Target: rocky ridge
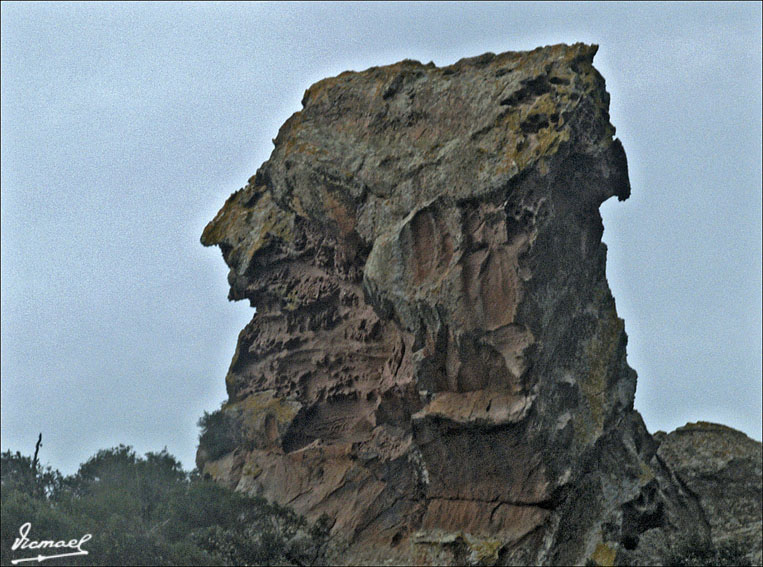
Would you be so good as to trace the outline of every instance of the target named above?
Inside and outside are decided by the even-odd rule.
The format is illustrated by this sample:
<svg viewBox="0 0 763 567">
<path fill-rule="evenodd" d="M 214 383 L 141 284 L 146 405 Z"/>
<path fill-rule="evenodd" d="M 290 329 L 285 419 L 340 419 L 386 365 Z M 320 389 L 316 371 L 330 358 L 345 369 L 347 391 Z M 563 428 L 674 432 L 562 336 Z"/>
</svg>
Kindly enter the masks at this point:
<svg viewBox="0 0 763 567">
<path fill-rule="evenodd" d="M 222 455 L 202 444 L 196 460 L 203 473 L 240 490 L 260 493 L 313 518 L 326 512 L 349 547 L 341 559 L 350 563 L 596 564 L 657 563 L 689 533 L 708 540 L 736 538 L 751 546 L 750 558 L 760 558 L 760 445 L 731 430 L 710 428 L 650 436 L 633 404 L 637 375 L 626 363 L 627 337 L 605 277 L 606 250 L 598 207 L 608 197 L 628 198 L 630 191 L 625 153 L 610 122 L 604 80 L 592 65 L 596 46 L 553 45 L 523 53 L 486 54 L 442 68 L 409 60 L 319 81 L 305 92 L 302 108 L 280 128 L 272 154 L 245 187 L 232 195 L 203 233 L 202 244 L 219 246 L 229 267 L 230 300 L 248 299 L 257 312 L 241 334 L 226 381 L 229 398 L 223 409 L 236 428 L 236 447 Z M 721 494 L 703 469 L 702 450 L 714 460 L 712 476 L 739 488 Z"/>
</svg>

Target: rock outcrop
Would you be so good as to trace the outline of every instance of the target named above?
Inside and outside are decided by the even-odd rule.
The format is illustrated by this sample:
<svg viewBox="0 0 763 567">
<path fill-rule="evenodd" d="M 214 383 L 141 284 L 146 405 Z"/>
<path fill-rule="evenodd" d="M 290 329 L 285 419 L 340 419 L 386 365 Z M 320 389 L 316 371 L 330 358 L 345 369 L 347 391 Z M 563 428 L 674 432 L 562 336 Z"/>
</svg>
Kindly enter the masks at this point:
<svg viewBox="0 0 763 567">
<path fill-rule="evenodd" d="M 272 155 L 242 189 L 233 194 L 203 233 L 202 243 L 219 246 L 229 267 L 230 300 L 248 299 L 257 312 L 241 334 L 226 380 L 229 399 L 222 410 L 235 426 L 235 449 L 224 453 L 200 446 L 198 468 L 221 482 L 277 500 L 313 518 L 326 512 L 349 547 L 341 559 L 348 562 L 569 564 L 656 563 L 688 532 L 709 540 L 717 527 L 706 511 L 722 507 L 713 488 L 704 499 L 701 466 L 683 458 L 683 441 L 653 439 L 633 406 L 637 375 L 626 363 L 627 337 L 605 277 L 606 250 L 598 207 L 609 197 L 627 198 L 630 192 L 625 153 L 609 120 L 605 81 L 592 65 L 595 45 L 552 46 L 525 53 L 487 54 L 441 68 L 408 60 L 320 81 L 305 92 L 302 108 L 280 128 Z M 755 481 L 738 489 L 739 499 L 760 491 L 760 467 Z M 754 529 L 745 519 L 738 534 Z M 733 476 L 737 468 L 717 466 Z"/>
<path fill-rule="evenodd" d="M 668 434 L 657 432 L 654 436 L 660 443 L 657 454 L 675 473 L 685 487 L 699 498 L 703 514 L 700 520 L 710 528 L 713 545 L 719 548 L 729 543 L 738 544 L 745 552 L 747 560 L 753 565 L 763 565 L 763 489 L 761 483 L 763 463 L 763 450 L 761 443 L 748 438 L 745 434 L 722 425 L 700 422 L 688 424 Z"/>
</svg>

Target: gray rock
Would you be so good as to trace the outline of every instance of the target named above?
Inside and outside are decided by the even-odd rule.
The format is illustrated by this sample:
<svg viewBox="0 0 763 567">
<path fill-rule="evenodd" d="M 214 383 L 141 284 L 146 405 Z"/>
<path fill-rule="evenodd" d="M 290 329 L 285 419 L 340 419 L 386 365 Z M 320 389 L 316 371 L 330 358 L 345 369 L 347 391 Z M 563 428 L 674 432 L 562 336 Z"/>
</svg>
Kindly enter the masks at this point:
<svg viewBox="0 0 763 567">
<path fill-rule="evenodd" d="M 751 439 L 741 432 L 722 425 L 702 422 L 688 424 L 666 435 L 659 431 L 654 437 L 660 441 L 658 455 L 676 474 L 685 487 L 698 497 L 703 511 L 701 521 L 709 526 L 713 543 L 718 547 L 730 542 L 735 543 L 747 550 L 747 557 L 754 566 L 763 563 L 763 454 L 761 443 Z"/>
</svg>

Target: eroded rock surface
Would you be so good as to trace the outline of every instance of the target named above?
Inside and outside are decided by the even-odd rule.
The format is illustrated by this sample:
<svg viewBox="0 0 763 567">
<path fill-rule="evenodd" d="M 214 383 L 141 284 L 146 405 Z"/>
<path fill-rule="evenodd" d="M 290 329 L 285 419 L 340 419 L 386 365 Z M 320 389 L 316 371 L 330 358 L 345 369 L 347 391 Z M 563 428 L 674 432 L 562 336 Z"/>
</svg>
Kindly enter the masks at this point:
<svg viewBox="0 0 763 567">
<path fill-rule="evenodd" d="M 666 435 L 660 431 L 654 435 L 660 442 L 658 454 L 670 468 L 674 470 L 682 483 L 699 498 L 704 513 L 701 521 L 710 526 L 713 543 L 719 547 L 729 542 L 734 542 L 747 551 L 747 557 L 752 565 L 762 565 L 763 558 L 763 450 L 760 442 L 754 441 L 741 432 L 722 425 L 702 422 L 688 424 Z"/>
<path fill-rule="evenodd" d="M 207 474 L 238 489 L 260 493 L 313 518 L 327 512 L 350 547 L 342 559 L 350 563 L 514 563 L 655 562 L 686 529 L 710 538 L 710 525 L 695 523 L 703 511 L 696 496 L 666 465 L 633 405 L 637 374 L 626 364 L 626 336 L 606 280 L 600 204 L 609 197 L 627 198 L 630 191 L 625 154 L 610 122 L 604 80 L 591 64 L 597 47 L 578 44 L 547 47 L 524 53 L 487 54 L 442 68 L 410 61 L 319 81 L 305 92 L 303 107 L 281 127 L 271 156 L 244 188 L 233 194 L 202 235 L 203 244 L 219 246 L 229 267 L 230 299 L 248 299 L 257 312 L 242 333 L 226 380 L 229 400 L 224 409 L 236 418 L 240 441 L 235 451 L 211 461 L 209 448 L 199 447 L 198 466 Z"/>
</svg>

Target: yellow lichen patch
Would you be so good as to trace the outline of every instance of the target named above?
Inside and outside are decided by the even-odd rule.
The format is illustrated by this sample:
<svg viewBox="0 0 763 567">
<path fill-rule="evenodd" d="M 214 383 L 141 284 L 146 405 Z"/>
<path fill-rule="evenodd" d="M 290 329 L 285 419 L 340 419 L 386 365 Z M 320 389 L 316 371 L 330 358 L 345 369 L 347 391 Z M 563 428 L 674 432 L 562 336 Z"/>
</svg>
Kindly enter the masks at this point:
<svg viewBox="0 0 763 567">
<path fill-rule="evenodd" d="M 519 137 L 515 143 L 506 144 L 506 152 L 496 168 L 496 174 L 503 174 L 513 171 L 518 172 L 530 167 L 540 160 L 547 158 L 557 153 L 561 145 L 570 140 L 570 131 L 565 126 L 558 130 L 554 124 L 549 123 L 549 125 L 531 133 Z M 559 104 L 553 100 L 549 93 L 537 98 L 530 107 L 521 107 L 512 112 L 507 113 L 502 119 L 501 127 L 511 132 L 521 132 L 521 125 L 529 116 L 542 115 L 550 116 L 559 110 Z"/>
<path fill-rule="evenodd" d="M 301 200 L 298 195 L 294 194 L 290 194 L 289 205 L 293 211 L 295 211 L 299 216 L 304 217 L 308 217 L 308 215 L 304 208 Z"/>
<path fill-rule="evenodd" d="M 202 236 L 202 243 L 207 246 L 225 244 L 231 247 L 231 253 L 225 258 L 229 265 L 239 273 L 245 273 L 258 250 L 262 248 L 274 237 L 290 242 L 293 238 L 294 215 L 283 211 L 273 200 L 271 193 L 262 187 L 247 187 L 229 199 L 213 221 L 208 224 Z M 247 205 L 254 200 L 254 205 Z"/>
<path fill-rule="evenodd" d="M 602 433 L 605 418 L 604 411 L 608 374 L 622 334 L 624 329 L 624 323 L 617 315 L 613 303 L 606 296 L 608 292 L 603 292 L 600 300 L 602 312 L 599 319 L 596 333 L 588 342 L 584 350 L 584 359 L 588 362 L 589 372 L 583 377 L 579 384 L 588 406 L 589 414 L 579 413 L 576 417 L 574 423 L 576 435 L 584 445 L 598 437 Z"/>
<path fill-rule="evenodd" d="M 615 565 L 616 551 L 617 550 L 604 543 L 598 543 L 591 558 L 596 565 L 603 567 L 610 567 Z"/>
<path fill-rule="evenodd" d="M 559 110 L 559 105 L 552 93 L 549 92 L 537 97 L 533 100 L 531 105 L 520 108 L 520 113 L 523 121 L 533 114 L 544 114 L 548 116 Z"/>
<path fill-rule="evenodd" d="M 222 411 L 233 416 L 250 447 L 271 447 L 278 444 L 281 436 L 297 414 L 301 406 L 300 402 L 275 397 L 275 390 L 252 393 L 241 401 L 223 404 Z"/>
<path fill-rule="evenodd" d="M 470 552 L 470 559 L 472 564 L 485 565 L 494 565 L 498 560 L 500 551 L 504 544 L 500 539 L 490 538 L 479 538 L 468 534 L 464 534 L 464 539 Z"/>
<path fill-rule="evenodd" d="M 379 81 L 384 85 L 393 76 L 403 70 L 418 67 L 422 67 L 421 63 L 407 59 L 400 62 L 390 65 L 382 67 L 374 67 L 362 72 L 350 71 L 345 71 L 334 77 L 330 77 L 316 82 L 305 91 L 303 99 L 307 104 L 317 104 L 325 102 L 331 95 L 331 91 L 338 87 L 337 90 L 341 90 L 345 87 L 350 88 L 349 85 L 356 81 L 365 79 L 369 73 L 373 73 L 374 83 L 376 94 L 380 94 L 380 90 L 375 82 Z"/>
<path fill-rule="evenodd" d="M 247 462 L 244 466 L 242 470 L 242 476 L 246 476 L 253 479 L 258 477 L 263 472 L 261 467 L 256 464 L 257 463 L 251 462 Z"/>
<path fill-rule="evenodd" d="M 495 565 L 499 558 L 500 551 L 506 543 L 502 540 L 497 538 L 484 538 L 460 531 L 454 532 L 435 529 L 418 531 L 411 540 L 411 545 L 417 548 L 415 552 L 423 564 L 436 564 L 451 563 L 454 558 L 452 554 L 456 548 L 460 548 L 468 553 L 468 563 L 472 565 Z"/>
<path fill-rule="evenodd" d="M 558 132 L 550 128 L 539 131 L 536 137 L 537 149 L 537 157 L 552 155 L 557 152 L 561 143 L 569 140 L 570 135 L 567 129 Z"/>
<path fill-rule="evenodd" d="M 276 420 L 277 424 L 281 425 L 289 422 L 295 417 L 301 406 L 298 402 L 275 397 L 275 391 L 268 390 L 268 391 L 253 393 L 241 401 L 225 405 L 225 411 L 233 410 L 238 411 L 244 425 L 252 425 L 259 426 L 261 421 L 268 415 L 272 415 Z"/>
<path fill-rule="evenodd" d="M 202 244 L 206 246 L 213 246 L 229 240 L 231 229 L 244 224 L 246 211 L 245 207 L 242 206 L 242 201 L 253 197 L 265 189 L 256 187 L 255 188 L 247 187 L 236 192 L 231 195 L 212 221 L 208 223 L 203 232 L 201 239 Z"/>
<path fill-rule="evenodd" d="M 252 215 L 249 219 L 249 226 L 253 228 L 253 233 L 257 235 L 252 240 L 250 248 L 250 254 L 252 254 L 263 245 L 268 236 L 275 236 L 285 241 L 290 241 L 293 234 L 293 229 L 294 215 L 286 213 L 277 205 L 273 201 L 270 192 L 266 192 L 259 200 L 252 211 Z"/>
<path fill-rule="evenodd" d="M 656 477 L 655 476 L 654 472 L 649 465 L 642 461 L 639 462 L 640 466 L 639 483 L 642 487 L 647 484 Z"/>
<path fill-rule="evenodd" d="M 331 77 L 319 81 L 308 88 L 304 95 L 304 100 L 313 104 L 321 101 L 326 98 L 328 89 L 335 84 L 336 84 L 338 77 Z"/>
<path fill-rule="evenodd" d="M 328 152 L 323 148 L 301 139 L 296 135 L 291 135 L 285 143 L 283 152 L 285 157 L 292 153 L 297 153 L 303 155 L 307 155 L 315 157 L 322 156 L 327 156 Z"/>
</svg>

